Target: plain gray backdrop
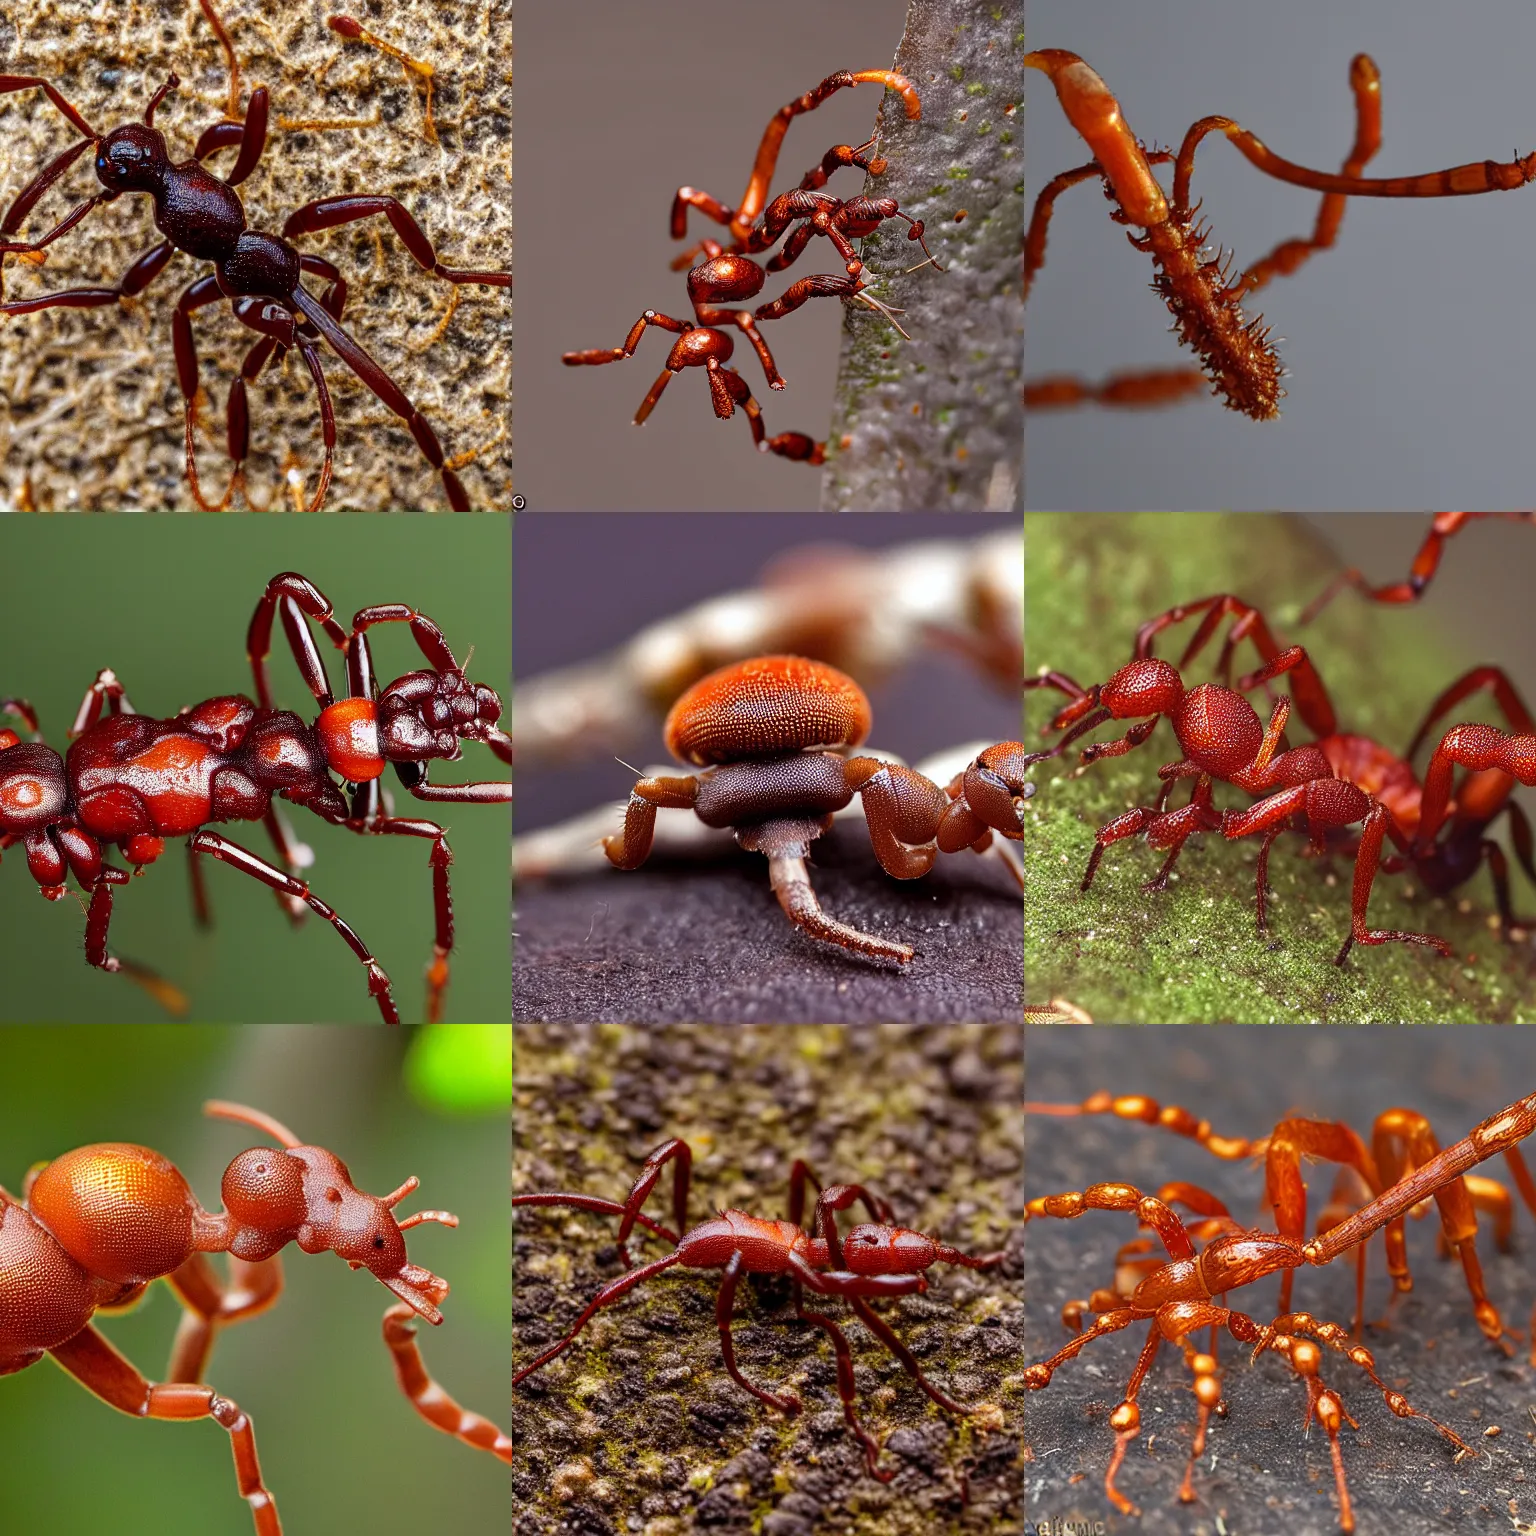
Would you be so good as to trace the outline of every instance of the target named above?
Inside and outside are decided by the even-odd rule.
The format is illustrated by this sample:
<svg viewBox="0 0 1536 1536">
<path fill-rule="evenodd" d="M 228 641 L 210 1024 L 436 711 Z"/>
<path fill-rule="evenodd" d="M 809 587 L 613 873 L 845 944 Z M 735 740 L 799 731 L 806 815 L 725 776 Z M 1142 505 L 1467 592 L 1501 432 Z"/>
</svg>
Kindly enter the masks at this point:
<svg viewBox="0 0 1536 1536">
<path fill-rule="evenodd" d="M 1536 185 L 1509 192 L 1436 200 L 1351 199 L 1338 244 L 1249 301 L 1273 324 L 1290 377 L 1280 420 L 1255 424 L 1209 399 L 1140 414 L 1097 409 L 1033 414 L 1026 437 L 1026 505 L 1039 509 L 1523 507 L 1531 500 L 1529 358 L 1536 339 L 1536 310 L 1527 299 L 1528 253 L 1536 219 Z M 1355 123 L 1347 70 L 1355 52 L 1369 51 L 1383 72 L 1384 144 L 1366 174 L 1392 177 L 1532 151 L 1536 137 L 1528 87 L 1536 11 L 1505 0 L 1456 6 L 1295 0 L 1290 5 L 1229 7 L 1210 0 L 1170 0 L 1143 7 L 1030 0 L 1028 44 L 1081 53 L 1120 99 L 1128 124 L 1144 141 L 1177 147 L 1187 126 L 1210 113 L 1234 117 L 1284 157 L 1335 172 L 1351 146 Z M 1059 199 L 1046 259 L 1026 308 L 1026 375 L 1107 373 L 1191 361 L 1171 338 L 1164 304 L 1148 289 L 1150 258 L 1132 250 L 1094 182 Z M 1217 241 L 1248 265 L 1286 238 L 1310 233 L 1320 198 L 1260 174 L 1218 135 L 1201 145 L 1193 183 Z M 1052 176 L 1090 158 L 1042 73 L 1026 74 L 1028 199 Z"/>
<path fill-rule="evenodd" d="M 708 0 L 586 0 L 580 4 L 522 0 L 516 16 L 519 81 L 516 211 L 519 330 L 515 369 L 517 489 L 532 509 L 816 509 L 821 470 L 754 451 L 744 416 L 717 421 L 698 369 L 676 377 L 644 428 L 631 425 L 636 408 L 663 365 L 673 337 L 648 335 L 632 359 L 595 368 L 562 366 L 563 351 L 618 346 L 646 308 L 689 318 L 685 274 L 668 271 L 671 259 L 715 226 L 690 215 L 688 242 L 670 240 L 667 220 L 679 184 L 699 186 L 733 207 L 744 189 L 762 130 L 776 110 L 838 69 L 889 68 L 903 32 L 905 0 Z M 794 429 L 822 438 L 830 420 L 842 323 L 841 304 L 820 301 L 768 329 L 769 341 L 788 388 L 771 393 L 744 337 L 733 359 L 762 405 L 768 434 Z M 789 128 L 773 187 L 789 187 L 835 143 L 859 144 L 871 133 L 881 98 L 877 87 L 844 91 Z M 858 172 L 842 171 L 831 189 L 846 198 L 861 190 Z M 797 270 L 769 280 L 763 299 L 779 294 Z M 803 266 L 806 272 L 841 270 L 822 261 Z"/>
</svg>

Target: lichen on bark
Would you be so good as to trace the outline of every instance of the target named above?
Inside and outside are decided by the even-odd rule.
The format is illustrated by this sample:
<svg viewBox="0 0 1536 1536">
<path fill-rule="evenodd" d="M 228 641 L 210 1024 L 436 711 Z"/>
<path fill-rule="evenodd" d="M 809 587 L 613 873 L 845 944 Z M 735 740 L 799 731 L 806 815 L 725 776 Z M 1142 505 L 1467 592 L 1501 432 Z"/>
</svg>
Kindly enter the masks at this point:
<svg viewBox="0 0 1536 1536">
<path fill-rule="evenodd" d="M 863 243 L 861 255 L 879 301 L 897 309 L 911 340 L 902 339 L 886 317 L 858 303 L 846 304 L 837 396 L 822 491 L 823 510 L 1008 510 L 1017 502 L 1022 468 L 1022 309 L 1020 252 L 1023 233 L 1021 102 L 1023 26 L 1020 0 L 913 0 L 893 68 L 913 81 L 922 99 L 922 118 L 907 121 L 898 98 L 887 92 L 876 125 L 876 152 L 888 161 L 884 174 L 867 180 L 865 195 L 896 198 L 904 212 L 921 221 L 941 271 L 925 264 L 903 221 L 892 219 Z"/>
</svg>

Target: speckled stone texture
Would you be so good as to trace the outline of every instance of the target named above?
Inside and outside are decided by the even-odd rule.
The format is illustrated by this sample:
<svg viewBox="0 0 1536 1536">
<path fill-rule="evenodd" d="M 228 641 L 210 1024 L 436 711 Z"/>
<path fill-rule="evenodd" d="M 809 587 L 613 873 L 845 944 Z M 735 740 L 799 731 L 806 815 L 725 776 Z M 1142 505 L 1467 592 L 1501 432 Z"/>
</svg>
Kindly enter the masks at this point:
<svg viewBox="0 0 1536 1536">
<path fill-rule="evenodd" d="M 1217 1536 L 1237 1532 L 1333 1532 L 1337 1519 L 1326 1435 L 1303 1426 L 1306 1391 L 1273 1354 L 1256 1364 L 1224 1334 L 1220 1352 L 1228 1416 L 1212 1420 L 1207 1449 L 1195 1472 L 1195 1504 L 1177 1502 L 1196 1414 L 1178 1351 L 1162 1350 L 1141 1393 L 1143 1431 L 1127 1456 L 1118 1486 L 1142 1508 L 1140 1518 L 1118 1515 L 1102 1488 L 1114 1441 L 1107 1417 L 1120 1400 L 1147 1330 L 1139 1324 L 1086 1350 L 1027 1402 L 1026 1531 L 1103 1530 L 1111 1536 Z M 1287 1029 L 1280 1027 L 1030 1028 L 1028 1098 L 1077 1103 L 1098 1088 L 1183 1105 L 1223 1135 L 1258 1137 L 1288 1114 L 1346 1121 L 1368 1139 L 1375 1115 L 1397 1105 L 1425 1112 L 1444 1146 L 1536 1085 L 1536 1049 L 1529 1030 L 1460 1026 Z M 1395 1418 L 1362 1373 L 1327 1349 L 1320 1374 L 1360 1425 L 1340 1437 L 1359 1536 L 1427 1536 L 1449 1530 L 1529 1529 L 1536 1518 L 1536 1437 L 1530 1415 L 1536 1380 L 1524 1339 L 1508 1358 L 1481 1336 L 1458 1265 L 1437 1259 L 1433 1207 L 1426 1221 L 1406 1224 L 1413 1291 L 1388 1311 L 1389 1288 L 1379 1238 L 1368 1253 L 1365 1341 L 1386 1384 L 1456 1431 L 1477 1454 L 1461 1463 L 1429 1424 Z M 1219 1162 L 1197 1145 L 1164 1131 L 1107 1116 L 1063 1119 L 1027 1116 L 1027 1192 L 1032 1197 L 1118 1180 L 1153 1192 L 1170 1179 L 1191 1180 L 1217 1193 L 1241 1222 L 1273 1231 L 1260 1207 L 1263 1166 Z M 1026 1227 L 1029 1274 L 1027 1359 L 1038 1362 L 1066 1341 L 1059 1309 L 1109 1280 L 1117 1247 L 1137 1236 L 1134 1217 L 1092 1212 L 1078 1220 L 1033 1220 Z M 1518 1211 L 1513 1252 L 1500 1254 L 1486 1231 L 1478 1239 L 1490 1298 L 1522 1335 L 1536 1294 L 1536 1221 Z M 1354 1308 L 1354 1268 L 1340 1262 L 1298 1272 L 1292 1306 L 1348 1328 Z M 1273 1318 L 1278 1282 L 1270 1278 L 1227 1298 L 1262 1324 Z M 1331 1164 L 1305 1166 L 1311 1222 L 1334 1185 Z M 1509 1186 L 1508 1169 L 1497 1159 L 1477 1171 Z"/>
<path fill-rule="evenodd" d="M 899 219 L 888 220 L 860 251 L 876 298 L 898 310 L 910 340 L 899 338 L 886 318 L 859 304 L 846 304 L 839 379 L 822 494 L 824 510 L 1008 510 L 1020 491 L 1023 452 L 1021 247 L 1024 234 L 1022 112 L 1023 5 L 1020 0 L 913 0 L 893 67 L 913 81 L 922 97 L 922 119 L 908 121 L 895 94 L 886 92 L 878 119 L 876 152 L 889 160 L 885 174 L 868 179 L 865 195 L 897 198 L 903 212 L 926 223 L 925 241 L 944 271 L 922 265 L 922 252 Z"/>
<path fill-rule="evenodd" d="M 514 1531 L 520 1536 L 760 1532 L 767 1536 L 924 1536 L 933 1531 L 1016 1533 L 1019 1528 L 1020 1292 L 1021 1029 L 965 1027 L 654 1029 L 517 1027 L 514 1189 L 568 1189 L 622 1199 L 646 1153 L 671 1135 L 688 1139 L 696 1155 L 690 1222 L 726 1205 L 782 1217 L 791 1161 L 802 1156 L 825 1181 L 864 1182 L 893 1203 L 897 1218 L 975 1253 L 1001 1248 L 1009 1255 L 1001 1269 L 979 1273 L 935 1265 L 927 1294 L 879 1305 L 934 1380 L 968 1403 L 996 1405 L 1002 1428 L 963 1423 L 936 1407 L 856 1322 L 849 1329 L 862 1422 L 883 1444 L 881 1465 L 896 1472 L 888 1485 L 866 1476 L 864 1456 L 844 1428 L 830 1346 L 821 1332 L 794 1320 L 789 1285 L 772 1276 L 741 1283 L 733 1330 L 739 1366 L 752 1379 L 801 1394 L 806 1410 L 790 1421 L 758 1404 L 725 1375 L 713 1311 L 717 1271 L 665 1272 L 598 1317 L 569 1351 L 514 1390 Z M 560 1336 L 600 1286 L 620 1273 L 610 1220 L 553 1208 L 514 1212 L 514 1362 L 525 1361 Z M 656 1218 L 665 1220 L 670 1184 L 651 1200 Z M 647 1237 L 636 1257 L 661 1257 L 665 1245 Z"/>
<path fill-rule="evenodd" d="M 250 227 L 277 231 L 293 208 L 321 196 L 387 192 L 406 204 L 448 266 L 511 268 L 511 0 L 359 0 L 350 11 L 366 28 L 434 68 L 437 145 L 426 139 L 420 79 L 371 47 L 342 39 L 325 25 L 325 8 L 224 0 L 220 8 L 242 68 L 242 104 L 257 83 L 271 90 L 273 120 L 263 161 L 240 189 Z M 180 254 L 143 295 L 108 309 L 47 311 L 0 321 L 0 506 L 45 510 L 194 508 L 184 473 L 182 405 L 171 348 L 170 318 L 180 291 L 212 268 Z M 457 290 L 419 269 L 381 216 L 294 242 L 338 264 L 351 285 L 344 323 L 432 422 L 449 459 L 477 455 L 460 473 L 475 508 L 505 509 L 511 497 L 511 292 L 505 288 L 463 287 L 461 305 L 434 339 Z M 49 77 L 100 132 L 141 116 L 148 97 L 174 67 L 184 83 L 155 114 L 175 161 L 189 157 L 198 133 L 223 116 L 228 96 L 224 54 L 195 0 L 21 0 L 0 12 L 0 71 Z M 327 510 L 444 507 L 443 489 L 403 424 L 327 350 L 323 355 L 337 414 L 336 474 Z M 314 489 L 321 460 L 320 412 L 303 362 L 295 357 L 252 388 L 250 481 L 255 499 L 282 507 Z M 65 287 L 112 285 L 158 238 L 148 197 L 124 196 L 51 245 L 45 267 L 4 258 L 4 296 L 15 299 Z M 201 415 L 199 475 L 216 501 L 228 477 L 223 413 L 230 383 L 254 337 L 221 305 L 193 317 L 207 404 Z M 0 96 L 0 199 L 5 207 L 35 173 L 77 137 L 39 91 Z M 23 233 L 37 238 L 99 186 L 86 157 L 29 214 Z M 282 126 L 282 120 L 377 123 L 330 130 Z M 233 150 L 210 158 L 215 172 L 232 169 Z"/>
</svg>

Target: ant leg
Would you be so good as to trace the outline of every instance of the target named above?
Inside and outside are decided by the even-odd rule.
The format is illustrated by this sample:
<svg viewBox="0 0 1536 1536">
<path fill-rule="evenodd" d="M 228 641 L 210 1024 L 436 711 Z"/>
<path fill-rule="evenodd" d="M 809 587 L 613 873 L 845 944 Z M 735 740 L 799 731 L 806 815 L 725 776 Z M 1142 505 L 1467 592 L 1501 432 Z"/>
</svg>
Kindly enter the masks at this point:
<svg viewBox="0 0 1536 1536">
<path fill-rule="evenodd" d="M 92 880 L 85 939 L 86 964 L 109 973 L 121 974 L 147 991 L 161 1007 L 174 1016 L 184 1016 L 188 1010 L 187 999 L 181 990 L 144 965 L 111 954 L 106 947 L 113 906 L 113 887 L 127 883 L 130 877 L 125 871 L 111 866 L 101 866 Z"/>
<path fill-rule="evenodd" d="M 716 414 L 727 419 L 732 411 L 721 409 L 722 400 L 727 404 L 734 402 L 742 407 L 747 417 L 754 443 L 759 452 L 770 452 L 794 461 L 817 465 L 824 463 L 826 444 L 802 433 L 785 432 L 768 439 L 763 426 L 761 410 L 745 382 L 735 370 L 719 365 L 712 358 L 709 373 L 711 391 L 716 403 Z M 664 373 L 652 393 L 658 395 L 669 375 Z"/>
<path fill-rule="evenodd" d="M 93 1327 L 88 1326 L 64 1343 L 53 1347 L 47 1352 L 87 1389 L 110 1406 L 132 1416 L 164 1420 L 215 1419 L 230 1435 L 239 1492 L 251 1507 L 256 1536 L 281 1536 L 281 1526 L 273 1496 L 263 1483 L 251 1421 L 237 1405 L 205 1385 L 193 1383 L 152 1383 L 144 1377 Z"/>
<path fill-rule="evenodd" d="M 119 194 L 112 192 L 105 192 L 92 197 L 81 203 L 45 236 L 34 242 L 0 241 L 0 255 L 11 253 L 22 254 L 33 254 L 41 251 L 81 222 L 99 205 L 114 200 Z"/>
<path fill-rule="evenodd" d="M 1453 774 L 1458 765 L 1475 773 L 1494 768 L 1526 784 L 1536 783 L 1536 734 L 1507 734 L 1489 725 L 1457 725 L 1444 735 L 1432 755 L 1423 780 L 1424 788 L 1420 824 L 1413 846 L 1417 852 L 1429 848 L 1448 815 Z"/>
<path fill-rule="evenodd" d="M 667 1163 L 672 1163 L 672 1216 L 678 1232 L 683 1234 L 688 1230 L 687 1207 L 691 1178 L 692 1150 L 687 1142 L 674 1138 L 663 1143 L 648 1154 L 626 1197 L 616 1243 L 621 1258 L 627 1269 L 631 1262 L 627 1249 L 628 1239 L 643 1207 Z"/>
<path fill-rule="evenodd" d="M 847 1425 L 864 1452 L 868 1474 L 883 1483 L 890 1483 L 896 1475 L 894 1470 L 881 1470 L 878 1465 L 880 1445 L 863 1427 L 857 1416 L 855 1383 L 850 1349 L 845 1334 L 833 1319 L 823 1314 L 806 1310 L 803 1305 L 800 1289 L 796 1286 L 796 1316 L 819 1327 L 826 1333 L 834 1348 L 838 1391 Z"/>
<path fill-rule="evenodd" d="M 1405 753 L 1405 759 L 1412 760 L 1438 720 L 1462 701 L 1483 689 L 1491 693 L 1511 732 L 1522 735 L 1536 735 L 1536 722 L 1514 683 L 1501 667 L 1484 665 L 1470 670 L 1451 684 L 1434 700 Z M 1458 804 L 1465 797 L 1458 795 Z"/>
<path fill-rule="evenodd" d="M 392 998 L 389 978 L 356 934 L 334 910 L 313 895 L 306 883 L 278 869 L 239 845 L 203 827 L 193 834 L 189 845 L 192 853 L 212 856 L 278 891 L 302 899 L 312 911 L 330 923 L 367 970 L 370 995 L 375 999 L 385 1023 L 395 1025 L 401 1021 Z"/>
<path fill-rule="evenodd" d="M 237 185 L 246 179 L 258 164 L 265 147 L 269 112 L 269 98 L 266 86 L 258 86 L 253 90 L 243 121 L 216 123 L 203 132 L 195 146 L 193 158 L 200 162 L 219 149 L 239 145 L 239 152 L 234 166 L 223 180 L 230 185 Z"/>
<path fill-rule="evenodd" d="M 385 215 L 410 254 L 424 270 L 451 283 L 510 287 L 513 276 L 508 272 L 453 269 L 441 264 L 428 237 L 405 207 L 394 198 L 386 195 L 361 195 L 320 199 L 304 205 L 288 216 L 281 232 L 285 239 L 344 225 L 381 213 Z"/>
<path fill-rule="evenodd" d="M 166 1279 L 185 1309 L 176 1334 L 166 1374 L 166 1381 L 188 1383 L 201 1382 L 219 1328 L 257 1315 L 271 1306 L 282 1292 L 283 1278 L 280 1258 L 251 1262 L 231 1256 L 228 1283 L 220 1279 L 205 1254 L 195 1253 Z"/>
<path fill-rule="evenodd" d="M 618 1202 L 591 1196 L 562 1192 L 540 1192 L 514 1196 L 511 1202 L 513 1206 L 565 1207 L 599 1214 L 622 1217 L 626 1211 L 626 1206 Z M 679 1235 L 638 1211 L 635 1216 L 636 1225 L 675 1245 L 679 1240 Z"/>
<path fill-rule="evenodd" d="M 318 330 L 337 355 L 386 406 L 405 421 L 422 453 L 439 476 L 452 509 L 456 511 L 470 510 L 469 499 L 455 473 L 447 466 L 440 443 L 430 424 L 379 364 L 332 316 L 328 309 L 300 285 L 291 296 L 294 304 Z"/>
<path fill-rule="evenodd" d="M 769 387 L 774 390 L 783 390 L 787 383 L 780 373 L 766 341 L 758 329 L 752 312 L 744 310 L 733 310 L 697 302 L 695 306 L 697 323 L 706 327 L 731 325 L 740 330 L 747 338 L 760 360 Z"/>
<path fill-rule="evenodd" d="M 694 328 L 691 324 L 652 310 L 648 310 L 634 323 L 622 347 L 569 352 L 562 354 L 562 361 L 566 366 L 600 365 L 632 357 L 648 327 L 655 326 L 675 334 L 682 334 Z"/>
<path fill-rule="evenodd" d="M 87 691 L 67 736 L 72 740 L 80 736 L 99 722 L 104 706 L 109 716 L 138 713 L 131 704 L 120 681 L 110 669 L 101 669 Z"/>
<path fill-rule="evenodd" d="M 755 1385 L 743 1376 L 736 1362 L 731 1333 L 731 1318 L 738 1278 L 742 1270 L 744 1256 L 739 1249 L 732 1253 L 722 1270 L 722 1277 L 716 1300 L 716 1315 L 723 1360 L 728 1373 L 737 1383 L 758 1400 L 791 1418 L 799 1415 L 802 1405 L 798 1397 L 789 1392 L 779 1396 Z"/>
<path fill-rule="evenodd" d="M 1087 404 L 1126 409 L 1160 408 L 1209 391 L 1209 381 L 1201 368 L 1189 367 L 1160 369 L 1115 374 L 1095 383 L 1067 375 L 1051 375 L 1026 382 L 1023 391 L 1023 403 L 1027 409 L 1037 411 L 1072 408 Z"/>
<path fill-rule="evenodd" d="M 512 1385 L 516 1386 L 545 1364 L 559 1355 L 573 1342 L 593 1316 L 600 1310 L 612 1304 L 645 1280 L 681 1262 L 680 1255 L 673 1253 L 643 1266 L 630 1270 L 602 1286 L 582 1313 L 569 1333 L 560 1341 L 512 1376 Z"/>
<path fill-rule="evenodd" d="M 639 868 L 649 854 L 654 832 L 656 808 L 691 809 L 696 803 L 700 782 L 692 776 L 643 777 L 632 789 L 626 811 L 622 833 L 604 838 L 603 847 L 609 862 L 621 869 Z"/>
<path fill-rule="evenodd" d="M 215 276 L 211 274 L 195 281 L 184 290 L 172 316 L 173 347 L 179 383 L 185 404 L 185 457 L 190 488 L 197 504 L 203 511 L 223 511 L 229 507 L 236 488 L 236 479 L 241 469 L 239 461 L 223 496 L 217 505 L 210 504 L 203 495 L 196 468 L 195 445 L 196 404 L 199 391 L 198 366 L 190 315 L 198 309 L 219 301 L 224 297 Z M 232 400 L 229 428 L 232 437 L 236 423 Z"/>
<path fill-rule="evenodd" d="M 268 710 L 274 707 L 267 670 L 273 617 L 281 602 L 284 627 L 297 667 L 312 696 L 322 709 L 334 702 L 325 664 L 303 617 L 318 623 L 336 648 L 346 654 L 351 639 L 334 617 L 334 610 L 328 598 L 307 578 L 295 572 L 285 572 L 271 579 L 257 605 L 248 628 L 246 647 L 260 706 Z"/>
<path fill-rule="evenodd" d="M 511 1464 L 513 1443 L 505 1430 L 486 1417 L 461 1405 L 433 1379 L 423 1359 L 417 1339 L 419 1314 L 410 1304 L 402 1302 L 386 1310 L 382 1324 L 383 1337 L 392 1357 L 399 1388 L 420 1416 L 433 1427 L 476 1449 L 484 1450 Z M 440 1304 L 450 1292 L 446 1282 L 433 1276 L 434 1283 L 424 1288 L 433 1304 Z"/>
<path fill-rule="evenodd" d="M 826 78 L 811 90 L 780 108 L 765 128 L 747 185 L 730 225 L 731 234 L 738 241 L 745 240 L 766 202 L 783 139 L 793 118 L 815 109 L 836 91 L 861 83 L 877 83 L 897 92 L 901 97 L 907 119 L 915 120 L 921 117 L 920 97 L 912 82 L 896 72 L 883 70 L 855 72 L 840 71 Z"/>
<path fill-rule="evenodd" d="M 35 87 L 42 89 L 49 100 L 90 143 L 98 142 L 100 137 L 79 112 L 49 81 L 39 77 L 0 75 L 0 96 Z"/>
<path fill-rule="evenodd" d="M 401 835 L 433 839 L 429 860 L 431 866 L 435 923 L 433 954 L 426 971 L 427 992 L 426 1023 L 440 1023 L 443 995 L 449 982 L 449 959 L 454 943 L 454 920 L 448 871 L 453 861 L 443 828 L 434 822 L 382 816 L 360 820 L 350 819 L 344 824 L 351 830 L 367 835 Z"/>
<path fill-rule="evenodd" d="M 175 253 L 175 247 L 166 240 L 138 258 L 128 269 L 116 287 L 70 289 L 39 295 L 31 298 L 0 303 L 0 314 L 27 314 L 53 308 L 95 308 L 115 304 L 119 299 L 136 295 L 144 290 L 165 267 Z"/>
<path fill-rule="evenodd" d="M 1390 812 L 1378 803 L 1365 818 L 1355 866 L 1352 897 L 1352 931 L 1336 959 L 1336 964 L 1343 964 L 1353 943 L 1374 944 L 1396 941 L 1418 944 L 1436 949 L 1443 956 L 1451 955 L 1452 947 L 1448 942 L 1433 935 L 1402 930 L 1372 930 L 1366 926 L 1366 911 L 1370 893 L 1379 864 L 1382 842 L 1390 821 Z M 1392 831 L 1396 832 L 1396 822 L 1391 822 Z"/>
<path fill-rule="evenodd" d="M 232 41 L 211 0 L 199 0 L 200 8 L 216 35 L 225 55 L 229 78 L 227 114 L 231 120 L 239 118 L 239 88 L 240 72 L 238 60 Z M 263 91 L 263 87 L 258 87 L 256 91 Z M 257 92 L 253 91 L 253 102 Z"/>
<path fill-rule="evenodd" d="M 901 765 L 861 756 L 843 762 L 844 781 L 849 790 L 860 794 L 872 846 L 883 869 L 896 879 L 913 879 L 929 873 L 937 856 L 936 833 L 950 803 L 942 790 L 923 775 Z"/>
<path fill-rule="evenodd" d="M 792 1165 L 789 1184 L 788 1219 L 796 1226 L 801 1225 L 804 1209 L 805 1187 L 808 1182 L 818 1191 L 818 1200 L 812 1223 L 813 1236 L 827 1218 L 822 1218 L 821 1209 L 823 1195 L 822 1186 L 808 1163 L 797 1158 Z M 863 1202 L 874 1224 L 894 1225 L 894 1215 L 888 1203 L 861 1185 L 832 1185 L 825 1197 L 834 1209 L 843 1209 L 857 1200 Z M 844 1268 L 839 1244 L 832 1243 L 836 1233 L 834 1220 L 831 1233 L 823 1233 L 833 1257 L 834 1267 Z"/>
<path fill-rule="evenodd" d="M 1348 201 L 1341 193 L 1324 194 L 1311 237 L 1282 241 L 1270 254 L 1246 270 L 1227 292 L 1236 299 L 1259 290 L 1276 275 L 1291 276 L 1317 251 L 1333 248 Z M 1341 169 L 1342 176 L 1358 178 L 1382 145 L 1380 71 L 1368 55 L 1358 54 L 1350 63 L 1350 82 L 1356 104 L 1356 136 L 1350 152 Z"/>
<path fill-rule="evenodd" d="M 92 140 L 86 139 L 77 141 L 48 163 L 19 193 L 0 222 L 0 235 L 11 235 L 17 232 L 27 215 L 50 187 L 55 184 L 92 144 Z"/>
</svg>

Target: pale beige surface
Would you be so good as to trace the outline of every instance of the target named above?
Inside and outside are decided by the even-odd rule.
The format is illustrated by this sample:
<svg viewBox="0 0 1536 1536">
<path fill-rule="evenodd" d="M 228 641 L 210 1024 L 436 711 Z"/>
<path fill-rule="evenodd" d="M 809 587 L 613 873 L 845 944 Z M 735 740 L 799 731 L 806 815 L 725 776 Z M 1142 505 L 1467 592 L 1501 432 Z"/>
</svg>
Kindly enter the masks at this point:
<svg viewBox="0 0 1536 1536">
<path fill-rule="evenodd" d="M 511 0 L 358 0 L 349 14 L 435 71 L 434 113 L 441 143 L 426 139 L 420 82 L 374 48 L 342 39 L 324 24 L 335 4 L 223 0 L 220 10 L 242 66 L 242 103 L 256 83 L 270 87 L 274 120 L 261 164 L 240 189 L 250 226 L 277 231 L 292 208 L 321 196 L 388 192 L 409 207 L 447 265 L 486 269 L 511 268 Z M 212 268 L 180 253 L 143 296 L 112 309 L 47 311 L 0 321 L 0 508 L 192 508 L 183 468 L 182 411 L 171 346 L 170 317 L 180 290 Z M 450 461 L 480 450 L 460 473 L 475 508 L 505 509 L 511 497 L 511 290 L 464 286 L 461 305 L 432 342 L 456 290 L 420 270 L 381 217 L 295 241 L 341 266 L 351 288 L 344 323 L 432 421 Z M 100 133 L 141 115 L 146 101 L 174 66 L 183 83 L 155 115 L 176 161 L 189 157 L 198 133 L 224 114 L 228 85 L 223 53 L 195 0 L 19 0 L 0 13 L 0 73 L 40 74 L 54 82 Z M 328 351 L 323 354 L 337 413 L 336 477 L 326 510 L 445 507 L 443 488 L 403 425 Z M 148 197 L 129 196 L 103 208 L 52 246 L 44 268 L 4 258 L 4 296 L 14 299 L 66 286 L 110 286 L 157 238 Z M 319 411 L 303 361 L 294 357 L 252 389 L 251 486 L 263 503 L 292 462 L 312 491 L 321 458 Z M 211 306 L 193 318 L 208 403 L 198 446 L 204 488 L 224 487 L 224 401 L 252 335 L 222 306 Z M 0 97 L 0 208 L 76 135 L 38 90 Z M 22 232 L 35 239 L 98 186 L 87 154 L 30 214 Z M 286 131 L 277 120 L 372 121 L 377 127 Z M 210 158 L 216 172 L 233 168 L 233 149 Z"/>
</svg>

